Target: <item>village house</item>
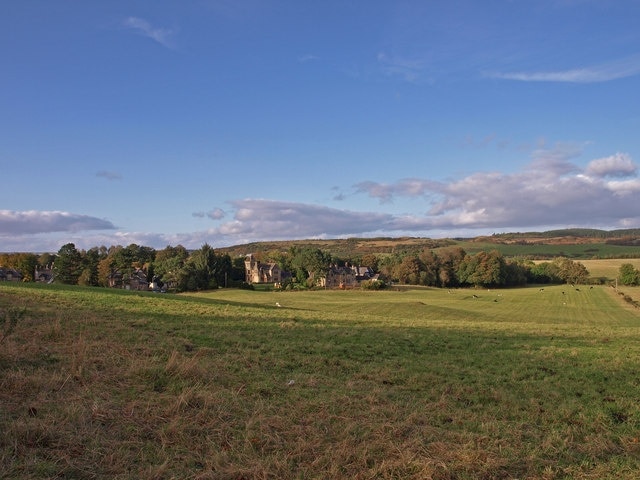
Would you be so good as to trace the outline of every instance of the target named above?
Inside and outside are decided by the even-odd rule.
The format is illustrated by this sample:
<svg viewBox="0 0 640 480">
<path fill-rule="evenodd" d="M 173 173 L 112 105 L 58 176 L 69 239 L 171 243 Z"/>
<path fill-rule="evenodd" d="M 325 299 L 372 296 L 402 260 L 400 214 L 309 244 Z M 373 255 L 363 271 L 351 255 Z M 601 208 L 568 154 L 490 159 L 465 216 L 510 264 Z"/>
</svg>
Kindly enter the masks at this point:
<svg viewBox="0 0 640 480">
<path fill-rule="evenodd" d="M 368 267 L 354 266 L 346 265 L 343 267 L 332 265 L 327 272 L 325 276 L 319 277 L 316 282 L 316 285 L 325 288 L 335 288 L 344 289 L 358 287 L 361 281 L 374 280 L 378 279 L 378 275 L 374 273 L 372 269 Z"/>
<path fill-rule="evenodd" d="M 6 268 L 0 268 L 0 281 L 12 281 L 17 282 L 21 281 L 23 277 L 21 273 L 17 270 Z"/>
<path fill-rule="evenodd" d="M 107 281 L 110 288 L 123 288 L 128 290 L 145 291 L 149 290 L 149 282 L 147 281 L 146 274 L 142 269 L 137 269 L 127 278 L 118 270 L 112 272 L 108 277 Z"/>
<path fill-rule="evenodd" d="M 379 274 L 375 274 L 373 270 L 369 267 L 357 266 L 353 266 L 350 268 L 354 271 L 357 281 L 360 282 L 368 280 L 376 280 L 379 278 Z"/>
</svg>

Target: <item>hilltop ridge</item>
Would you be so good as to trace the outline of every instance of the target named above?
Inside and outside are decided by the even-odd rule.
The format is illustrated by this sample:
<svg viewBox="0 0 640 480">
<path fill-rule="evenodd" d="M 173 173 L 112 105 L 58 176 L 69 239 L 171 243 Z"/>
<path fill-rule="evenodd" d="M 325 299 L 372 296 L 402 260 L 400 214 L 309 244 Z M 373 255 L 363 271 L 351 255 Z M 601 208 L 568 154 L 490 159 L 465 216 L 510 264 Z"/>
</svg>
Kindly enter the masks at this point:
<svg viewBox="0 0 640 480">
<path fill-rule="evenodd" d="M 423 237 L 385 237 L 363 238 L 359 237 L 336 239 L 309 239 L 254 242 L 227 247 L 217 248 L 217 252 L 226 253 L 233 257 L 253 253 L 283 252 L 294 246 L 317 248 L 328 252 L 337 257 L 355 257 L 370 254 L 395 254 L 418 253 L 426 249 L 436 250 L 442 248 L 459 246 L 470 252 L 492 249 L 496 249 L 507 255 L 525 255 L 541 258 L 562 255 L 578 258 L 602 258 L 640 256 L 640 229 L 605 230 L 581 228 L 571 228 L 536 232 L 521 232 L 499 233 L 483 236 L 442 238 L 438 239 Z"/>
</svg>

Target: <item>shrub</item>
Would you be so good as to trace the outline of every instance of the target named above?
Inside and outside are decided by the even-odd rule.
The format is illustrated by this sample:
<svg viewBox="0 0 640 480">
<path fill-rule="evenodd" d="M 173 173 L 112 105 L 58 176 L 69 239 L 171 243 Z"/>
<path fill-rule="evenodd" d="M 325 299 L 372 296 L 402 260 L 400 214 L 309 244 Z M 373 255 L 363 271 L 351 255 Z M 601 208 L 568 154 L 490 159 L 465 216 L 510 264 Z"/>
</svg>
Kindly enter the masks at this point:
<svg viewBox="0 0 640 480">
<path fill-rule="evenodd" d="M 361 288 L 367 290 L 379 290 L 383 289 L 387 287 L 387 285 L 384 281 L 380 280 L 366 280 L 361 283 Z"/>
</svg>

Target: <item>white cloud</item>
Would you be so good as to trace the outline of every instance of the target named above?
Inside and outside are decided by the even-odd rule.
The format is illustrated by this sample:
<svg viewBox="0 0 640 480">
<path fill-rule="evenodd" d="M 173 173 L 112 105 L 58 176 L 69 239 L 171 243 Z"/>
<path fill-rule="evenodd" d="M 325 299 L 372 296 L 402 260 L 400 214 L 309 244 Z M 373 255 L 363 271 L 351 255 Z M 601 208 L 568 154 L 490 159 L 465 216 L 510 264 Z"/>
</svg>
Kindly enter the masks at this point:
<svg viewBox="0 0 640 480">
<path fill-rule="evenodd" d="M 172 39 L 174 32 L 172 29 L 154 27 L 147 21 L 141 18 L 135 17 L 128 17 L 123 20 L 123 25 L 134 30 L 140 34 L 155 41 L 160 44 L 168 48 L 174 49 L 173 39 Z"/>
<path fill-rule="evenodd" d="M 357 212 L 332 208 L 324 206 L 300 203 L 258 199 L 244 199 L 231 202 L 235 210 L 235 216 L 233 221 L 223 224 L 216 232 L 223 235 L 261 235 L 265 238 L 293 238 L 339 236 L 358 233 L 364 231 L 376 231 L 392 223 L 394 219 L 392 215 L 373 212 Z"/>
<path fill-rule="evenodd" d="M 557 71 L 535 72 L 509 72 L 487 73 L 486 77 L 509 80 L 532 82 L 555 82 L 578 83 L 594 83 L 610 81 L 640 74 L 640 54 L 636 54 L 631 56 L 598 65 L 588 67 Z"/>
<path fill-rule="evenodd" d="M 531 164 L 519 172 L 508 174 L 493 172 L 479 172 L 448 183 L 423 180 L 401 180 L 393 184 L 381 184 L 374 182 L 362 182 L 355 186 L 357 192 L 364 193 L 383 202 L 391 202 L 395 196 L 420 197 L 425 199 L 429 209 L 422 220 L 415 223 L 416 227 L 428 230 L 432 228 L 500 228 L 533 227 L 544 225 L 620 225 L 624 219 L 640 218 L 636 205 L 640 204 L 640 182 L 637 178 L 609 181 L 602 177 L 632 177 L 636 172 L 636 167 L 627 154 L 617 154 L 611 157 L 594 161 L 584 170 L 566 159 L 574 153 L 553 151 L 537 151 Z"/>
<path fill-rule="evenodd" d="M 605 177 L 624 177 L 636 174 L 637 168 L 628 154 L 621 153 L 617 153 L 611 156 L 594 160 L 589 164 L 586 171 L 587 175 L 600 178 Z"/>
<path fill-rule="evenodd" d="M 16 235 L 49 233 L 54 232 L 73 232 L 97 230 L 109 230 L 117 228 L 112 223 L 106 220 L 94 217 L 58 211 L 22 211 L 0 210 L 0 237 L 10 237 Z"/>
</svg>

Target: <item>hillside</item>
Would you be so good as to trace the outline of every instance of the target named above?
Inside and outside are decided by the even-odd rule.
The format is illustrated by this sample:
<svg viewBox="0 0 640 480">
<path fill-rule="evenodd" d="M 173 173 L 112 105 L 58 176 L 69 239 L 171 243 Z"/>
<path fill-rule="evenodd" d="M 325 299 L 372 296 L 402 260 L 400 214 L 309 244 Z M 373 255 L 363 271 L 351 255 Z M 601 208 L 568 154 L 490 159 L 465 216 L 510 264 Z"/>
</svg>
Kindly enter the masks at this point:
<svg viewBox="0 0 640 480">
<path fill-rule="evenodd" d="M 438 239 L 414 237 L 397 237 L 330 239 L 314 239 L 256 242 L 216 249 L 219 253 L 227 253 L 233 257 L 241 256 L 252 253 L 284 252 L 295 246 L 316 248 L 326 251 L 339 258 L 352 258 L 370 254 L 380 255 L 418 253 L 426 249 L 436 250 L 442 248 L 458 246 L 470 253 L 496 249 L 506 256 L 525 256 L 535 259 L 542 259 L 563 256 L 579 259 L 604 258 L 633 258 L 640 257 L 640 229 L 629 229 L 608 231 L 593 229 L 565 229 L 540 232 L 525 232 L 505 233 L 467 238 L 452 238 Z"/>
<path fill-rule="evenodd" d="M 457 241 L 450 239 L 438 239 L 411 237 L 401 237 L 397 238 L 385 237 L 373 238 L 323 239 L 312 239 L 256 242 L 224 248 L 216 249 L 218 252 L 227 253 L 232 256 L 242 256 L 248 253 L 276 252 L 284 252 L 295 246 L 300 247 L 312 247 L 326 251 L 337 257 L 351 257 L 369 254 L 385 254 L 419 252 L 425 249 L 434 249 L 456 245 Z"/>
</svg>

